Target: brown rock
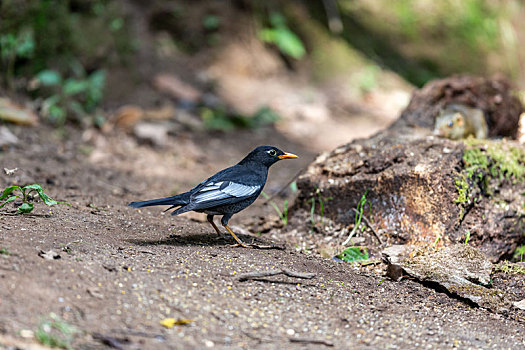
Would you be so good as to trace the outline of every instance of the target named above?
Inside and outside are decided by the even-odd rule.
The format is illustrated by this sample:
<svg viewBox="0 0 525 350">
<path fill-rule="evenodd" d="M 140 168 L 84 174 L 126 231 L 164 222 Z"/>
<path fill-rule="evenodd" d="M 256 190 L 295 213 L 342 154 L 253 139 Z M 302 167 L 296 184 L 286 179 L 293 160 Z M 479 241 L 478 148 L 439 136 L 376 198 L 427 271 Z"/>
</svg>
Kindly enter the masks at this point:
<svg viewBox="0 0 525 350">
<path fill-rule="evenodd" d="M 6 98 L 0 98 L 0 120 L 13 123 L 22 125 L 33 126 L 38 124 L 38 118 L 36 114 L 30 109 L 23 106 L 17 104 Z"/>
</svg>

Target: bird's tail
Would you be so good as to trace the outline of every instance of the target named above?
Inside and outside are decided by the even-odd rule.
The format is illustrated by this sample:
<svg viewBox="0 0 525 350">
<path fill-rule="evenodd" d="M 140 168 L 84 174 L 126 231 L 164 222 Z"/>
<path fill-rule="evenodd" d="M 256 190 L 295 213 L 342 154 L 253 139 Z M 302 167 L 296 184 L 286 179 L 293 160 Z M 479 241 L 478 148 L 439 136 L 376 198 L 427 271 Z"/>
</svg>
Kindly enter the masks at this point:
<svg viewBox="0 0 525 350">
<path fill-rule="evenodd" d="M 147 207 L 148 206 L 170 205 L 171 207 L 166 210 L 179 206 L 183 206 L 189 203 L 189 199 L 185 197 L 188 197 L 186 192 L 185 193 L 174 196 L 144 201 L 137 201 L 129 203 L 128 206 L 135 208 Z"/>
</svg>

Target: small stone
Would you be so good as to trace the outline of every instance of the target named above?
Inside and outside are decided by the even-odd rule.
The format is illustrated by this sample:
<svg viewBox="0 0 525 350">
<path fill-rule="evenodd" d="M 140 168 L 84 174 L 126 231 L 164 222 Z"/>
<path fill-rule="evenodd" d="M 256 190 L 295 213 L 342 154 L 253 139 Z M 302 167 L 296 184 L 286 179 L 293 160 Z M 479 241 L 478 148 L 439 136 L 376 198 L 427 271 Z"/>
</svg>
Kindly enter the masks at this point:
<svg viewBox="0 0 525 350">
<path fill-rule="evenodd" d="M 27 339 L 35 337 L 34 336 L 34 332 L 30 330 L 26 329 L 24 329 L 20 331 L 20 336 Z"/>
<path fill-rule="evenodd" d="M 517 302 L 513 302 L 513 305 L 518 308 L 522 310 L 525 310 L 525 299 L 522 300 Z"/>
<path fill-rule="evenodd" d="M 140 122 L 134 126 L 133 131 L 134 135 L 141 141 L 151 144 L 158 147 L 163 147 L 166 143 L 168 138 L 168 134 L 170 127 L 165 124 L 144 122 Z"/>
<path fill-rule="evenodd" d="M 61 258 L 61 256 L 59 254 L 52 250 L 45 252 L 41 250 L 38 254 L 38 255 L 46 260 L 56 260 Z"/>
<path fill-rule="evenodd" d="M 18 137 L 11 132 L 8 128 L 4 126 L 0 126 L 0 147 L 10 146 L 11 145 L 15 145 L 19 143 L 19 141 Z M 4 172 L 5 171 L 7 175 L 11 175 L 12 173 L 8 173 L 9 169 L 4 168 Z M 13 172 L 17 170 L 16 167 L 13 171 Z"/>
</svg>

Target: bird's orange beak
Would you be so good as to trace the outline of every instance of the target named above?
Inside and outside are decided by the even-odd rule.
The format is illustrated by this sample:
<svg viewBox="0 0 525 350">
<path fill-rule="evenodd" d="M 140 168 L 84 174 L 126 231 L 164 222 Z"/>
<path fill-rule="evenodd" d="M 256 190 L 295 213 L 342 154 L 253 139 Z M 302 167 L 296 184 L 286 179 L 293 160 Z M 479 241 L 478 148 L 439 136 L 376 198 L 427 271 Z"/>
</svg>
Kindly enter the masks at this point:
<svg viewBox="0 0 525 350">
<path fill-rule="evenodd" d="M 289 159 L 298 158 L 298 156 L 294 154 L 285 152 L 283 155 L 279 155 L 278 158 L 281 159 Z"/>
</svg>

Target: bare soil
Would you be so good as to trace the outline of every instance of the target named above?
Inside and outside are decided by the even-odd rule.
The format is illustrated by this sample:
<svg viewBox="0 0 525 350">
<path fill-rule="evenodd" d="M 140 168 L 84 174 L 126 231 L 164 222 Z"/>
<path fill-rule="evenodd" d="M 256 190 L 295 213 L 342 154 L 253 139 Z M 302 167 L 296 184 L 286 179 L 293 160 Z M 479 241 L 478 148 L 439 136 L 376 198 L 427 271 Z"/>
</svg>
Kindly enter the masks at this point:
<svg viewBox="0 0 525 350">
<path fill-rule="evenodd" d="M 316 349 L 325 347 L 344 348 L 522 348 L 525 343 L 524 321 L 473 307 L 409 279 L 394 282 L 384 277 L 381 267 L 366 269 L 307 254 L 285 240 L 271 241 L 285 246 L 286 250 L 261 250 L 233 247 L 229 237 L 219 239 L 202 216 L 193 214 L 177 217 L 161 214 L 162 208 L 135 210 L 125 206 L 129 201 L 166 195 L 184 190 L 220 169 L 237 161 L 255 145 L 271 143 L 301 156 L 297 161 L 280 162 L 271 169 L 266 191 L 273 194 L 313 159 L 314 155 L 285 138 L 271 127 L 255 132 L 242 131 L 228 134 L 179 134 L 163 151 L 138 144 L 133 137 L 118 133 L 103 137 L 96 132 L 67 129 L 60 135 L 48 127 L 11 129 L 22 139 L 19 147 L 0 153 L 1 168 L 19 168 L 11 177 L 2 172 L 0 185 L 41 183 L 52 197 L 73 204 L 48 207 L 37 201 L 32 215 L 0 216 L 0 246 L 11 254 L 0 254 L 0 348 L 29 348 L 36 345 L 31 335 L 52 312 L 79 330 L 71 344 L 80 349 L 118 348 L 127 349 L 178 349 L 225 348 L 266 349 L 299 348 Z M 269 234 L 248 235 L 244 224 L 260 218 L 271 220 L 274 215 L 271 208 L 260 198 L 252 207 L 232 219 L 231 223 L 243 241 L 270 242 Z M 313 279 L 305 280 L 281 275 L 240 282 L 239 274 L 281 268 L 317 274 Z M 169 329 L 159 323 L 165 318 L 192 320 Z M 42 251 L 59 253 L 60 259 L 47 260 L 38 255 Z"/>
</svg>

